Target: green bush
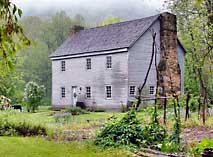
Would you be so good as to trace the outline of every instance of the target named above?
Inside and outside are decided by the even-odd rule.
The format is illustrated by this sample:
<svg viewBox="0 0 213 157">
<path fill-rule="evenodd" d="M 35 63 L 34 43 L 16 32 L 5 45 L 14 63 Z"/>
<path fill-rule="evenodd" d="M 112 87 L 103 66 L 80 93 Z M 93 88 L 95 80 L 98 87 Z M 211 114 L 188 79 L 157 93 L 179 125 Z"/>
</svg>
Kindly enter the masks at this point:
<svg viewBox="0 0 213 157">
<path fill-rule="evenodd" d="M 172 141 L 166 140 L 164 141 L 163 141 L 162 145 L 160 147 L 161 151 L 166 152 L 172 153 L 177 152 L 180 150 L 180 145 Z"/>
<path fill-rule="evenodd" d="M 194 111 L 198 110 L 199 100 L 198 102 L 199 98 L 198 96 L 194 96 L 193 98 L 192 96 L 189 102 L 189 107 L 192 112 L 196 112 Z"/>
<path fill-rule="evenodd" d="M 145 126 L 143 133 L 143 134 L 145 138 L 143 141 L 143 146 L 146 147 L 150 147 L 154 149 L 159 149 L 159 144 L 160 144 L 168 137 L 166 128 L 161 125 L 158 121 L 158 117 L 157 108 L 156 111 L 154 107 L 153 107 L 148 110 L 150 110 L 151 118 L 151 122 Z"/>
<path fill-rule="evenodd" d="M 0 136 L 32 136 L 43 135 L 47 135 L 47 130 L 45 126 L 32 122 L 28 119 L 24 117 L 23 113 L 20 113 L 16 111 L 10 110 L 6 111 L 0 111 Z"/>
<path fill-rule="evenodd" d="M 33 82 L 28 82 L 25 87 L 24 96 L 24 102 L 27 107 L 27 110 L 33 112 L 38 109 L 39 105 L 41 105 L 41 101 L 44 96 L 45 90 L 44 86 L 39 86 L 37 83 Z"/>
<path fill-rule="evenodd" d="M 143 142 L 143 146 L 146 147 L 150 147 L 154 149 L 159 149 L 158 144 L 162 143 L 166 138 L 167 136 L 167 130 L 161 125 L 157 122 L 153 122 L 149 123 L 149 124 L 145 126 L 143 134 L 144 138 L 145 137 Z"/>
<path fill-rule="evenodd" d="M 201 155 L 203 152 L 205 148 L 213 148 L 213 139 L 206 139 L 208 138 L 204 139 L 193 148 L 191 149 L 190 153 L 194 155 Z"/>
<path fill-rule="evenodd" d="M 139 121 L 136 117 L 136 113 L 134 110 L 130 110 L 121 120 L 117 120 L 116 118 L 112 118 L 100 131 L 97 135 L 95 140 L 95 144 L 98 145 L 102 146 L 103 148 L 108 147 L 113 147 L 124 146 L 135 147 L 140 146 L 141 143 L 144 138 L 143 133 L 143 129 L 140 125 Z"/>
<path fill-rule="evenodd" d="M 73 115 L 79 115 L 89 113 L 87 111 L 79 107 L 70 107 L 66 109 L 65 108 L 65 112 L 71 113 Z"/>
</svg>

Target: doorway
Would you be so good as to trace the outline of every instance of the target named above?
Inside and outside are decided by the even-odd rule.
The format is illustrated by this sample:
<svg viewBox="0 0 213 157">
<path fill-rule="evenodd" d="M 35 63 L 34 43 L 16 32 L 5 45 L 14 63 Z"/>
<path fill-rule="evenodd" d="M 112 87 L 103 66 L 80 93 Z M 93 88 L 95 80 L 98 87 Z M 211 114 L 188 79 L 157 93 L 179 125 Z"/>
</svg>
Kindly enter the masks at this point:
<svg viewBox="0 0 213 157">
<path fill-rule="evenodd" d="M 72 105 L 75 106 L 76 106 L 77 100 L 77 86 L 72 86 Z"/>
</svg>

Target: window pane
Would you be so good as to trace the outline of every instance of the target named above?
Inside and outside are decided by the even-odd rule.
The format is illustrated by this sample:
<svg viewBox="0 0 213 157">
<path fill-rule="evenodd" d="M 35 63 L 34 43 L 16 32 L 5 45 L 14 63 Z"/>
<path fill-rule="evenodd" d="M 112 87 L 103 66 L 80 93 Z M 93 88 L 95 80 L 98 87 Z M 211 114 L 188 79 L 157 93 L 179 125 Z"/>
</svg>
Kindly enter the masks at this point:
<svg viewBox="0 0 213 157">
<path fill-rule="evenodd" d="M 61 87 L 61 97 L 64 98 L 65 98 L 65 88 L 63 87 Z"/>
<path fill-rule="evenodd" d="M 112 57 L 111 56 L 107 56 L 106 59 L 106 67 L 108 68 L 112 68 Z"/>
<path fill-rule="evenodd" d="M 149 93 L 151 95 L 153 95 L 155 93 L 154 88 L 155 90 L 154 86 L 150 86 Z"/>
<path fill-rule="evenodd" d="M 65 61 L 61 61 L 61 71 L 65 71 Z"/>
<path fill-rule="evenodd" d="M 135 86 L 130 86 L 129 91 L 130 96 L 131 95 L 135 95 Z"/>
<path fill-rule="evenodd" d="M 86 61 L 86 69 L 91 69 L 91 58 L 87 58 Z"/>
<path fill-rule="evenodd" d="M 91 98 L 91 87 L 86 87 L 86 98 Z"/>
<path fill-rule="evenodd" d="M 106 96 L 107 98 L 111 98 L 112 96 L 111 86 L 106 86 Z"/>
</svg>

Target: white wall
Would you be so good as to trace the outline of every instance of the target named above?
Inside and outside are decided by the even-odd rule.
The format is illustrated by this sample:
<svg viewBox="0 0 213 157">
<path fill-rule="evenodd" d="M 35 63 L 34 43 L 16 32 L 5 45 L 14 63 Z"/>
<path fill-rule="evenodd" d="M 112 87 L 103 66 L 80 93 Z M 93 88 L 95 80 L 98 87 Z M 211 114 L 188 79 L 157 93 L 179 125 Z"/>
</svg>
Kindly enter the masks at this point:
<svg viewBox="0 0 213 157">
<path fill-rule="evenodd" d="M 152 45 L 153 39 L 152 34 L 152 30 L 157 33 L 156 36 L 157 54 L 158 52 L 157 58 L 157 62 L 159 62 L 160 44 L 160 22 L 157 20 L 150 28 L 150 29 L 146 31 L 144 35 L 137 41 L 129 51 L 129 70 L 128 68 L 129 74 L 128 72 L 129 78 L 129 86 L 132 85 L 136 86 L 137 87 L 142 85 L 144 81 L 146 73 L 147 72 L 151 57 L 152 53 Z M 146 85 L 147 93 L 149 90 L 149 86 L 156 86 L 156 75 L 155 64 L 155 60 L 153 60 L 153 62 L 147 81 Z M 129 100 L 131 100 L 134 98 L 129 96 Z"/>
<path fill-rule="evenodd" d="M 82 94 L 85 95 L 85 86 L 91 86 L 92 90 L 92 99 L 85 99 L 86 106 L 91 106 L 95 101 L 95 104 L 101 107 L 108 108 L 117 108 L 121 106 L 121 101 L 126 103 L 127 99 L 128 70 L 128 53 L 126 52 L 111 54 L 112 58 L 112 69 L 106 69 L 106 55 L 103 55 L 88 57 L 92 59 L 92 69 L 87 71 L 86 66 L 86 57 L 78 58 L 66 59 L 66 71 L 62 72 L 61 69 L 61 60 L 56 60 L 52 62 L 52 102 L 53 106 L 59 106 L 72 105 L 72 86 L 77 86 L 78 88 L 82 87 Z M 106 99 L 105 89 L 105 85 L 112 85 L 112 99 Z M 61 98 L 61 87 L 66 87 L 66 98 Z"/>
</svg>

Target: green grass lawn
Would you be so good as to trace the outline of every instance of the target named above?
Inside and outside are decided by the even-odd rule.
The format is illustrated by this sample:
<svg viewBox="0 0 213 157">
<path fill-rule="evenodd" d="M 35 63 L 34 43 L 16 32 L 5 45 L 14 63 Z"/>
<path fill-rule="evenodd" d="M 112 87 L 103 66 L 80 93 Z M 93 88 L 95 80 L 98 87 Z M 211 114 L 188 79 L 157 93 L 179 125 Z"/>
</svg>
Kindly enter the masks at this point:
<svg viewBox="0 0 213 157">
<path fill-rule="evenodd" d="M 8 114 L 10 120 L 18 121 L 16 120 L 25 120 L 31 123 L 45 125 L 50 130 L 54 131 L 55 138 L 49 138 L 57 140 L 62 142 L 50 141 L 46 140 L 40 136 L 40 138 L 34 137 L 0 137 L 0 157 L 91 157 L 97 157 L 95 156 L 105 157 L 109 156 L 122 157 L 128 156 L 125 150 L 118 149 L 101 151 L 98 147 L 93 144 L 92 141 L 95 137 L 96 131 L 100 129 L 100 127 L 104 125 L 107 120 L 114 115 L 120 119 L 126 113 L 112 112 L 91 112 L 87 114 L 71 116 L 71 120 L 67 123 L 56 123 L 54 116 L 55 111 L 48 110 L 48 107 L 42 107 L 39 111 L 35 113 L 21 112 L 17 112 Z M 182 124 L 183 128 L 195 126 L 202 126 L 202 121 L 197 119 L 197 113 L 190 114 L 190 120 L 184 122 L 182 114 Z M 146 109 L 142 111 L 137 113 L 138 118 L 142 123 L 142 125 L 149 123 L 151 115 L 150 109 Z M 168 117 L 166 125 L 168 129 L 172 130 L 174 122 L 174 116 L 173 109 L 169 107 L 167 115 Z M 213 117 L 208 117 L 206 124 L 209 127 L 213 126 Z M 158 110 L 160 120 L 162 120 L 162 116 L 163 114 L 162 109 Z M 75 140 L 71 142 L 64 142 L 67 141 L 67 137 L 70 137 Z M 5 111 L 0 111 L 0 114 L 3 115 Z M 85 138 L 81 138 L 85 135 L 89 136 L 85 136 L 87 140 Z M 68 132 L 71 131 L 71 133 Z"/>
<path fill-rule="evenodd" d="M 67 143 L 63 142 L 48 141 L 44 139 L 40 138 L 32 137 L 0 137 L 0 145 L 1 147 L 0 152 L 0 156 L 3 157 L 125 157 L 130 156 L 125 150 L 117 149 L 106 150 L 102 151 L 96 146 L 95 146 L 90 142 L 86 141 L 82 142 L 71 142 Z"/>
</svg>

